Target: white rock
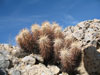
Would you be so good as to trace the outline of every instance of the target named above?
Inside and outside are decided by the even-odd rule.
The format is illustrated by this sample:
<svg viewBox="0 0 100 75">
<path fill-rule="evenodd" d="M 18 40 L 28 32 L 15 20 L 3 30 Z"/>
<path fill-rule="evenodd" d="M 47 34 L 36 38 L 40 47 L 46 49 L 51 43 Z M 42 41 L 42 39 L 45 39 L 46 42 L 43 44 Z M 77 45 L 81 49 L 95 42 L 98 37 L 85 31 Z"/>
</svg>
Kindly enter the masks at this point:
<svg viewBox="0 0 100 75">
<path fill-rule="evenodd" d="M 40 65 L 35 65 L 31 67 L 28 71 L 28 74 L 31 75 L 42 75 L 40 74 L 45 75 L 54 75 L 51 71 L 42 64 L 38 64 Z"/>
<path fill-rule="evenodd" d="M 27 64 L 33 64 L 31 65 L 35 64 L 36 61 L 35 58 L 34 58 L 30 56 L 24 56 L 26 57 L 22 58 L 22 62 L 23 62 Z"/>
<path fill-rule="evenodd" d="M 82 30 L 78 30 L 74 32 L 73 35 L 76 39 L 81 40 L 84 36 L 84 34 Z"/>
<path fill-rule="evenodd" d="M 57 66 L 51 65 L 53 66 L 48 65 L 49 70 L 54 74 L 58 74 L 60 70 Z"/>
</svg>

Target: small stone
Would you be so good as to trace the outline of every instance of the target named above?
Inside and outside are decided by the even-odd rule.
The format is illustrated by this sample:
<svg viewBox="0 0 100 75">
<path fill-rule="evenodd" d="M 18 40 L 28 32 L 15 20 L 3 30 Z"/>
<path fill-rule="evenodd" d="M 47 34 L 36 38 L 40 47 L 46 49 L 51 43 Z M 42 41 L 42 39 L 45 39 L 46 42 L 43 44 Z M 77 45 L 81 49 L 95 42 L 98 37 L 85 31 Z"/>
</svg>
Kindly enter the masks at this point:
<svg viewBox="0 0 100 75">
<path fill-rule="evenodd" d="M 34 65 L 36 61 L 35 58 L 34 58 L 30 56 L 24 56 L 26 57 L 22 58 L 22 62 L 24 62 L 26 64 L 30 64 Z"/>
<path fill-rule="evenodd" d="M 53 73 L 56 74 L 58 74 L 60 70 L 58 67 L 53 65 L 53 66 L 48 65 L 49 70 Z"/>
<path fill-rule="evenodd" d="M 44 60 L 43 59 L 40 55 L 34 54 L 33 53 L 33 57 L 40 62 L 43 63 Z"/>
<path fill-rule="evenodd" d="M 15 56 L 18 56 L 18 53 L 21 52 L 15 49 L 11 51 L 13 52 L 11 53 Z"/>
<path fill-rule="evenodd" d="M 21 72 L 18 70 L 13 70 L 12 74 L 10 75 L 21 75 Z"/>
<path fill-rule="evenodd" d="M 42 64 L 37 64 L 39 65 L 35 65 L 30 68 L 27 72 L 28 72 L 28 75 L 54 75 L 46 66 Z"/>
<path fill-rule="evenodd" d="M 62 72 L 62 73 L 58 75 L 70 75 L 68 73 Z"/>
<path fill-rule="evenodd" d="M 29 65 L 26 65 L 25 68 L 27 70 L 28 70 L 33 66 Z"/>
</svg>

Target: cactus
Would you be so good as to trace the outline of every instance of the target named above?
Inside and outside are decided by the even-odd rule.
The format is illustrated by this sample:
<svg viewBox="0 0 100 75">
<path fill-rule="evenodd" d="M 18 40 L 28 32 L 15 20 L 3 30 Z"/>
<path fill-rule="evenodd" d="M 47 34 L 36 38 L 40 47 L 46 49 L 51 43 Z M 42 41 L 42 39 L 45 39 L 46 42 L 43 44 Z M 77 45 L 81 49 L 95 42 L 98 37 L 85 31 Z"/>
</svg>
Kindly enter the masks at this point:
<svg viewBox="0 0 100 75">
<path fill-rule="evenodd" d="M 34 40 L 38 40 L 40 35 L 40 26 L 37 24 L 33 24 L 31 27 L 32 35 L 33 33 L 33 38 Z"/>
<path fill-rule="evenodd" d="M 32 36 L 35 41 L 34 42 L 34 48 L 33 52 L 38 54 L 39 52 L 39 48 L 38 41 L 40 37 L 40 26 L 37 24 L 33 24 L 31 27 Z"/>
<path fill-rule="evenodd" d="M 80 47 L 77 46 L 77 43 L 79 42 L 74 42 L 71 44 L 71 48 L 70 49 L 65 47 L 61 49 L 60 54 L 60 56 L 62 68 L 63 71 L 70 73 L 74 71 L 76 67 L 78 67 L 80 63 L 81 57 L 81 51 Z"/>
<path fill-rule="evenodd" d="M 40 31 L 40 35 L 47 35 L 51 40 L 53 38 L 53 34 L 50 23 L 48 22 L 44 22 L 41 27 Z"/>
<path fill-rule="evenodd" d="M 52 54 L 52 49 L 51 44 L 52 44 L 49 38 L 47 37 L 49 36 L 44 35 L 40 37 L 39 42 L 39 47 L 41 56 L 43 57 L 45 62 L 47 63 L 50 59 Z"/>
<path fill-rule="evenodd" d="M 64 43 L 65 47 L 70 48 L 71 44 L 76 40 L 71 36 L 66 36 L 64 39 Z"/>
<path fill-rule="evenodd" d="M 74 71 L 77 66 L 78 66 L 80 62 L 81 52 L 80 48 L 79 44 L 80 46 L 79 42 L 78 42 L 71 36 L 64 36 L 63 31 L 62 33 L 62 28 L 57 24 L 55 23 L 51 24 L 48 22 L 44 22 L 41 27 L 37 24 L 33 24 L 31 27 L 31 31 L 30 31 L 27 29 L 20 30 L 22 31 L 16 36 L 16 40 L 19 46 L 24 50 L 26 51 L 24 52 L 28 52 L 37 53 L 37 52 L 43 57 L 45 64 L 48 64 L 49 62 L 53 63 L 54 62 L 60 62 L 60 63 L 62 66 L 62 71 L 65 71 L 69 73 L 69 72 Z M 53 60 L 53 62 L 49 61 L 52 60 Z"/>
<path fill-rule="evenodd" d="M 59 38 L 56 38 L 54 41 L 54 46 L 53 44 L 54 50 L 54 56 L 55 62 L 59 61 L 59 57 L 60 49 L 63 48 L 63 39 Z"/>
<path fill-rule="evenodd" d="M 55 32 L 53 31 L 57 28 L 61 28 L 57 23 L 53 22 L 52 25 L 52 31 Z"/>
<path fill-rule="evenodd" d="M 71 66 L 73 63 L 70 59 L 71 55 L 70 51 L 66 48 L 65 47 L 61 49 L 60 54 L 61 61 L 62 71 L 63 71 L 67 72 L 65 71 L 69 72 L 67 71 L 73 67 Z"/>
<path fill-rule="evenodd" d="M 54 33 L 54 37 L 57 38 L 64 38 L 64 37 L 61 27 L 57 27 L 56 29 L 55 27 Z"/>
<path fill-rule="evenodd" d="M 26 29 L 21 30 L 19 34 L 18 36 L 17 34 L 16 40 L 20 47 L 26 51 L 26 52 L 34 50 L 33 49 L 34 45 L 34 41 L 35 41 L 32 36 L 28 29 L 24 28 Z"/>
</svg>

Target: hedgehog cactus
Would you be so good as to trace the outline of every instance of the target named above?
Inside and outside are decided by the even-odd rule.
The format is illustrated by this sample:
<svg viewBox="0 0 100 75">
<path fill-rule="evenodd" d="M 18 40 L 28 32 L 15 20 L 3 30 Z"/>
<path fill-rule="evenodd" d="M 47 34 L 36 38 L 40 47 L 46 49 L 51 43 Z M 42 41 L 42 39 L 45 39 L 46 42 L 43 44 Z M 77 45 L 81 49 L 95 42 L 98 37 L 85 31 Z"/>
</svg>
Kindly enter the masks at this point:
<svg viewBox="0 0 100 75">
<path fill-rule="evenodd" d="M 56 28 L 60 28 L 60 27 L 57 23 L 53 22 L 52 25 L 52 29 L 53 33 Z"/>
<path fill-rule="evenodd" d="M 60 49 L 63 48 L 63 39 L 59 38 L 56 38 L 54 41 L 54 46 L 53 44 L 54 50 L 54 58 L 56 62 L 57 60 L 58 62 L 59 58 Z"/>
<path fill-rule="evenodd" d="M 38 40 L 39 39 L 40 31 L 40 26 L 37 24 L 33 24 L 31 27 L 32 35 L 33 33 L 33 38 L 34 40 Z"/>
<path fill-rule="evenodd" d="M 34 50 L 33 49 L 34 45 L 34 41 L 35 41 L 32 36 L 28 29 L 24 29 L 20 31 L 19 35 L 16 36 L 16 40 L 20 47 L 26 51 L 26 52 Z"/>
<path fill-rule="evenodd" d="M 61 27 L 57 27 L 56 29 L 55 27 L 54 33 L 54 37 L 57 38 L 64 38 L 64 37 Z"/>
<path fill-rule="evenodd" d="M 52 25 L 48 22 L 44 22 L 41 27 L 40 31 L 40 35 L 47 35 L 50 39 L 51 41 L 54 37 L 53 36 L 53 32 L 51 26 Z"/>
<path fill-rule="evenodd" d="M 60 56 L 62 68 L 63 71 L 70 73 L 74 71 L 76 67 L 78 67 L 80 63 L 81 57 L 81 50 L 78 44 L 79 43 L 75 41 L 75 43 L 74 41 L 71 45 L 70 43 L 70 48 L 68 47 L 69 48 L 66 47 L 62 48 L 60 52 Z"/>
<path fill-rule="evenodd" d="M 49 61 L 53 59 L 53 62 L 50 63 L 52 63 L 56 61 L 57 62 L 59 61 L 62 66 L 63 71 L 70 72 L 73 70 L 74 72 L 74 69 L 78 66 L 80 62 L 79 59 L 80 61 L 81 52 L 78 42 L 75 42 L 77 41 L 73 38 L 68 36 L 64 36 L 62 29 L 59 25 L 55 23 L 51 24 L 48 22 L 44 22 L 41 27 L 37 24 L 33 24 L 31 27 L 31 31 L 27 30 L 29 29 L 24 29 L 16 36 L 16 40 L 18 44 L 23 50 L 27 51 L 31 52 L 30 51 L 35 53 L 35 50 L 43 57 L 44 61 L 44 62 L 49 63 Z"/>
<path fill-rule="evenodd" d="M 65 37 L 64 38 L 64 43 L 65 47 L 70 48 L 71 44 L 74 43 L 75 39 L 71 36 L 67 36 Z"/>
<path fill-rule="evenodd" d="M 52 44 L 49 38 L 47 37 L 49 36 L 43 35 L 45 36 L 41 36 L 41 38 L 39 40 L 39 47 L 41 56 L 44 58 L 45 62 L 49 61 L 51 57 L 52 53 L 52 45 L 50 44 Z"/>
</svg>

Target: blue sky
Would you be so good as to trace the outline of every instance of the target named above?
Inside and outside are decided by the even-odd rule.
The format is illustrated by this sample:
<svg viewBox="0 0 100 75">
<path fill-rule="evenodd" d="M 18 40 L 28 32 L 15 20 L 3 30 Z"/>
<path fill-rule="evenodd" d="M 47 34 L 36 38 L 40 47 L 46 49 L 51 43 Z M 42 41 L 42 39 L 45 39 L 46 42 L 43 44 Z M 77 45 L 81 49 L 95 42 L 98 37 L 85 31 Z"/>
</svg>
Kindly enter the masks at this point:
<svg viewBox="0 0 100 75">
<path fill-rule="evenodd" d="M 0 43 L 6 43 L 15 44 L 15 37 L 19 32 L 22 29 L 28 27 L 26 28 L 30 28 L 31 25 L 35 23 L 41 24 L 44 21 L 48 21 L 52 22 L 55 21 L 60 24 L 64 28 L 71 25 L 75 25 L 79 22 L 84 20 L 93 19 L 95 18 L 100 19 L 100 0 L 0 0 Z"/>
</svg>

